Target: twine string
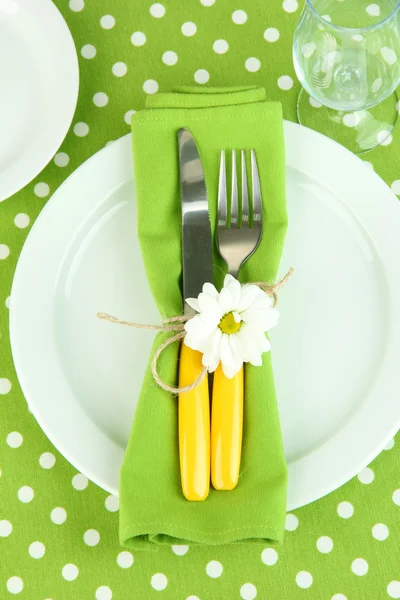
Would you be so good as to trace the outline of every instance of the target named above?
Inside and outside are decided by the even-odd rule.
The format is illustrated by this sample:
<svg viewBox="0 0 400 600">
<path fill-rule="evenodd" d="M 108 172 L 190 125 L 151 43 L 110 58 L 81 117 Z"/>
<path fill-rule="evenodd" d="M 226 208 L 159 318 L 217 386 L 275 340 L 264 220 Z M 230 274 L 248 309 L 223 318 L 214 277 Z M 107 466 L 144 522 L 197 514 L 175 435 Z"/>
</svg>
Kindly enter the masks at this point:
<svg viewBox="0 0 400 600">
<path fill-rule="evenodd" d="M 106 313 L 98 313 L 97 318 L 110 322 L 138 329 L 150 330 L 162 332 L 170 332 L 175 334 L 169 337 L 158 347 L 153 356 L 151 363 L 151 368 L 154 379 L 159 386 L 166 391 L 173 394 L 178 394 L 191 391 L 201 384 L 205 377 L 208 371 L 204 366 L 198 377 L 189 385 L 181 387 L 172 386 L 162 380 L 158 371 L 158 362 L 161 355 L 167 347 L 176 342 L 183 340 L 186 334 L 184 327 L 186 322 L 193 318 L 190 316 L 180 315 L 176 315 L 163 320 L 161 325 L 141 324 L 120 319 Z M 284 277 L 274 284 L 270 285 L 265 282 L 252 282 L 251 284 L 257 286 L 267 294 L 273 298 L 273 306 L 276 307 L 278 303 L 278 292 L 287 282 L 292 275 L 294 270 L 292 267 Z"/>
</svg>

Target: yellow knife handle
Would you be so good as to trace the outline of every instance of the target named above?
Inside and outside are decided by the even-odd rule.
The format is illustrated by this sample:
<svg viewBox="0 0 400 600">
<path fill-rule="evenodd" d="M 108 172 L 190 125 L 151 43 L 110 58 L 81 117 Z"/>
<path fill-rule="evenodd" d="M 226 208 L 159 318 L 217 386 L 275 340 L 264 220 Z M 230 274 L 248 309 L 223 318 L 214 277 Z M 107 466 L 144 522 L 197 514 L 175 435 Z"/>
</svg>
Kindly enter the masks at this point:
<svg viewBox="0 0 400 600">
<path fill-rule="evenodd" d="M 204 501 L 208 496 L 210 484 L 210 415 L 208 377 L 206 376 L 202 382 L 191 391 L 179 394 L 179 445 L 181 480 L 183 494 L 189 501 Z M 184 387 L 194 382 L 200 374 L 203 368 L 201 354 L 182 343 L 180 352 L 179 375 L 179 387 Z"/>
<path fill-rule="evenodd" d="M 243 421 L 243 394 L 244 384 L 243 367 L 232 379 L 228 379 L 223 372 L 220 364 L 214 374 L 212 405 L 211 434 L 211 475 L 213 487 L 218 490 L 232 490 L 238 483 L 241 458 Z"/>
</svg>

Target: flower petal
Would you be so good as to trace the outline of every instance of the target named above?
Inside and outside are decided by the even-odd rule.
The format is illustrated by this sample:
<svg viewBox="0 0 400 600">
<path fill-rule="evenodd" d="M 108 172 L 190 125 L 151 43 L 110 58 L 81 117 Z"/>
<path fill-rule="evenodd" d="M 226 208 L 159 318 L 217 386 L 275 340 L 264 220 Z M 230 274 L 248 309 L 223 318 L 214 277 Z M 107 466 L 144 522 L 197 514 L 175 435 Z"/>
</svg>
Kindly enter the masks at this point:
<svg viewBox="0 0 400 600">
<path fill-rule="evenodd" d="M 185 300 L 187 304 L 197 312 L 200 313 L 201 311 L 198 300 L 197 298 L 186 298 Z"/>
<path fill-rule="evenodd" d="M 263 308 L 265 309 L 251 307 L 241 313 L 242 320 L 248 324 L 252 327 L 263 331 L 267 331 L 277 325 L 279 317 L 279 313 L 277 309 L 271 308 Z"/>
<path fill-rule="evenodd" d="M 185 324 L 186 335 L 184 339 L 185 344 L 193 349 L 203 352 L 207 346 L 210 338 L 218 327 L 205 324 L 201 315 L 196 315 Z"/>
<path fill-rule="evenodd" d="M 207 282 L 205 283 L 204 284 L 202 290 L 203 293 L 217 300 L 218 298 L 218 292 L 214 285 L 211 283 Z"/>
<path fill-rule="evenodd" d="M 259 341 L 257 338 L 257 333 L 248 326 L 244 325 L 241 329 L 236 335 L 240 349 L 241 356 L 244 362 L 248 362 L 256 366 L 260 366 L 262 363 L 261 354 L 262 350 L 259 349 Z"/>
<path fill-rule="evenodd" d="M 218 366 L 220 362 L 220 344 L 222 336 L 222 331 L 218 327 L 209 340 L 208 345 L 203 354 L 202 361 L 203 365 L 207 367 L 209 372 L 214 372 Z"/>
<path fill-rule="evenodd" d="M 228 288 L 224 287 L 223 287 L 219 295 L 219 304 L 222 315 L 232 311 L 235 307 L 233 298 L 231 292 Z"/>
<path fill-rule="evenodd" d="M 255 308 L 266 309 L 273 306 L 273 300 L 271 296 L 267 295 L 264 291 L 259 288 L 259 295 L 254 298 L 252 305 L 248 308 Z"/>
<path fill-rule="evenodd" d="M 199 306 L 202 313 L 208 313 L 214 315 L 220 315 L 221 311 L 219 305 L 218 300 L 207 294 L 202 292 L 198 297 Z"/>
<path fill-rule="evenodd" d="M 243 364 L 242 360 L 233 350 L 231 343 L 231 335 L 223 334 L 221 339 L 220 348 L 221 361 L 222 369 L 224 373 L 227 378 L 232 378 L 239 371 Z"/>
<path fill-rule="evenodd" d="M 237 279 L 232 276 L 228 274 L 224 280 L 224 288 L 227 288 L 230 292 L 232 296 L 234 307 L 237 307 L 239 304 L 241 296 L 241 285 Z"/>
<path fill-rule="evenodd" d="M 251 284 L 247 284 L 241 287 L 241 295 L 239 303 L 237 307 L 237 311 L 241 312 L 249 308 L 258 297 L 261 291 L 259 287 Z"/>
</svg>

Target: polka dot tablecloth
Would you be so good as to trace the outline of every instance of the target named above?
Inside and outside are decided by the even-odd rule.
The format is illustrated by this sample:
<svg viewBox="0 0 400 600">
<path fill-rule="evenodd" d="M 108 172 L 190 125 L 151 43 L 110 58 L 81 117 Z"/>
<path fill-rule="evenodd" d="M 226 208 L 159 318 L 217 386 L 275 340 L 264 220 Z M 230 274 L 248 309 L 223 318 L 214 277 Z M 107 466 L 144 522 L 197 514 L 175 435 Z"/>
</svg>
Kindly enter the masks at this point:
<svg viewBox="0 0 400 600">
<path fill-rule="evenodd" d="M 382 454 L 353 480 L 329 496 L 287 516 L 285 543 L 278 547 L 239 545 L 221 547 L 173 546 L 147 552 L 129 552 L 118 545 L 118 501 L 88 481 L 61 456 L 43 434 L 26 405 L 14 370 L 8 338 L 8 313 L 12 279 L 20 251 L 32 225 L 53 192 L 68 175 L 93 153 L 129 131 L 130 116 L 144 105 L 146 96 L 182 84 L 222 86 L 252 84 L 265 86 L 271 99 L 281 100 L 286 119 L 296 120 L 296 100 L 299 90 L 291 61 L 291 42 L 301 8 L 296 0 L 164 0 L 160 3 L 144 0 L 55 0 L 75 39 L 80 65 L 80 96 L 72 127 L 59 151 L 43 172 L 20 193 L 0 204 L 0 599 L 16 597 L 31 600 L 228 600 L 364 600 L 400 599 L 400 437 L 393 440 Z M 400 135 L 398 127 L 386 144 L 365 156 L 366 168 L 373 168 L 387 181 L 395 194 L 400 195 Z"/>
</svg>

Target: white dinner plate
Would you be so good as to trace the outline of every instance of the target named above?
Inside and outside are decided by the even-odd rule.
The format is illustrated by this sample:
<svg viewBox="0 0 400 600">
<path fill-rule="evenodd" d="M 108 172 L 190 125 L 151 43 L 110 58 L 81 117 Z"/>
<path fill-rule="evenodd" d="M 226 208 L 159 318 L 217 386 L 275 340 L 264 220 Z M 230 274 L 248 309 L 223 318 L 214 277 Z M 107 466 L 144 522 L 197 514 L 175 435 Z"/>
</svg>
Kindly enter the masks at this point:
<svg viewBox="0 0 400 600">
<path fill-rule="evenodd" d="M 281 322 L 272 335 L 273 362 L 289 475 L 288 509 L 292 509 L 316 500 L 346 482 L 364 467 L 383 449 L 400 425 L 400 404 L 398 400 L 398 369 L 400 330 L 400 204 L 383 181 L 360 160 L 342 147 L 311 130 L 286 121 L 285 128 L 289 227 L 280 272 L 285 273 L 292 264 L 296 272 L 280 295 Z M 146 281 L 136 233 L 136 215 L 130 134 L 98 152 L 78 169 L 59 188 L 34 225 L 19 260 L 11 296 L 11 343 L 19 380 L 34 415 L 52 442 L 73 465 L 103 488 L 117 495 L 120 469 L 154 333 L 135 330 L 98 320 L 95 313 L 104 311 L 124 319 L 156 324 L 160 320 Z"/>
<path fill-rule="evenodd" d="M 62 16 L 51 0 L 0 0 L 0 202 L 18 191 L 33 179 L 49 162 L 61 144 L 71 124 L 78 96 L 79 76 L 77 56 L 70 32 Z"/>
</svg>

